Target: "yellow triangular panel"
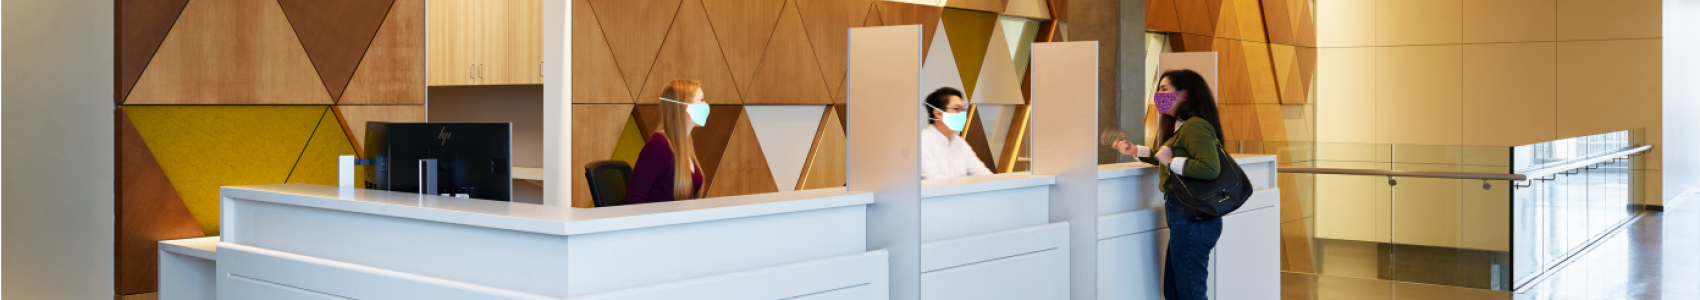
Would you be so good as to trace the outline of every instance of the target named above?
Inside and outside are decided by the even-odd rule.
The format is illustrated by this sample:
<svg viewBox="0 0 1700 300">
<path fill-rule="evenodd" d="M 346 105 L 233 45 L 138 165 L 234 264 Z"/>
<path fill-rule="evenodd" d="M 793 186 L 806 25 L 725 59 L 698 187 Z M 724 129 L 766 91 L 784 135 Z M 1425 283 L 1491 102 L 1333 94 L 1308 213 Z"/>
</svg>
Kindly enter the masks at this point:
<svg viewBox="0 0 1700 300">
<path fill-rule="evenodd" d="M 327 110 L 322 116 L 310 140 L 301 154 L 286 182 L 326 185 L 337 185 L 337 170 L 338 156 L 345 155 L 356 155 L 353 146 L 339 121 L 331 111 Z M 360 178 L 356 178 L 356 182 L 364 182 Z"/>
<path fill-rule="evenodd" d="M 959 9 L 947 8 L 942 10 L 941 21 L 943 26 L 948 34 L 947 38 L 951 46 L 968 98 L 973 99 L 973 92 L 986 54 L 986 50 L 993 37 L 992 32 L 998 20 L 997 14 Z"/>
<path fill-rule="evenodd" d="M 198 223 L 208 236 L 219 235 L 219 187 L 226 186 L 284 183 L 328 108 L 324 106 L 123 106 L 126 112 Z"/>
<path fill-rule="evenodd" d="M 124 103 L 136 104 L 332 104 L 332 99 L 278 3 L 272 0 L 222 0 L 218 1 L 190 1 Z"/>
<path fill-rule="evenodd" d="M 643 148 L 646 144 L 647 137 L 641 132 L 635 118 L 629 118 L 621 134 L 615 147 L 611 160 L 617 160 L 626 162 L 630 166 L 636 166 L 636 161 Z"/>
</svg>

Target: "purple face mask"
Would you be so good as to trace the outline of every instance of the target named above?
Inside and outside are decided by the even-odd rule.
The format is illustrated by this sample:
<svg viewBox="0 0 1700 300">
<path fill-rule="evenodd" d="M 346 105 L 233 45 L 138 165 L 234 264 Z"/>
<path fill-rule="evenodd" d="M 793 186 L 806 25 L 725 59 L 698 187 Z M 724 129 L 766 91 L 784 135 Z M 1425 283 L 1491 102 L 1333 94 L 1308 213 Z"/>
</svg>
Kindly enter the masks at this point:
<svg viewBox="0 0 1700 300">
<path fill-rule="evenodd" d="M 1181 100 L 1177 97 L 1175 93 L 1168 93 L 1160 92 L 1154 94 L 1154 103 L 1159 113 L 1167 112 L 1177 103 Z"/>
</svg>

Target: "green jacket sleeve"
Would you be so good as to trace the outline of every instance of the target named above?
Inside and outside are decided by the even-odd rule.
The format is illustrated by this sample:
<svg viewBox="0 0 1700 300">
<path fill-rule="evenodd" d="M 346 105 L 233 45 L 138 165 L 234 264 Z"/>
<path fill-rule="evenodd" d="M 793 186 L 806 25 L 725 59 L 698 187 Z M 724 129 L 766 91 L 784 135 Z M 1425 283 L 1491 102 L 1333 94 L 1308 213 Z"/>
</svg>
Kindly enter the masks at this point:
<svg viewBox="0 0 1700 300">
<path fill-rule="evenodd" d="M 1139 161 L 1154 165 L 1158 165 L 1159 161 L 1153 156 L 1154 157 L 1136 157 Z M 1156 152 L 1156 149 L 1153 149 L 1152 152 Z"/>
<path fill-rule="evenodd" d="M 1214 127 L 1202 119 L 1195 118 L 1188 121 L 1185 129 L 1180 136 L 1180 140 L 1177 140 L 1177 144 L 1182 146 L 1189 156 L 1183 168 L 1182 176 L 1205 180 L 1213 180 L 1219 175 L 1221 168 L 1220 156 L 1217 149 L 1219 141 L 1216 137 Z"/>
</svg>

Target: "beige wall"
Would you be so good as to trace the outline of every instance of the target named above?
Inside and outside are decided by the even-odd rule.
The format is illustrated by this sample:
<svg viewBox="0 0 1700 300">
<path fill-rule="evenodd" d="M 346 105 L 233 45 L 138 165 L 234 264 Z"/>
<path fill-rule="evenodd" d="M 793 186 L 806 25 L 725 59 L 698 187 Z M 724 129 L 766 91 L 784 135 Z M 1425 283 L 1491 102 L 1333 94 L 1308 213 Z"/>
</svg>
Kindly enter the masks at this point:
<svg viewBox="0 0 1700 300">
<path fill-rule="evenodd" d="M 1649 204 L 1662 205 L 1661 36 L 1661 0 L 1318 0 L 1317 142 L 1444 145 L 1509 146 L 1636 128 L 1644 129 L 1645 142 L 1656 146 L 1645 158 L 1643 198 Z"/>
<path fill-rule="evenodd" d="M 112 299 L 114 288 L 114 106 L 114 2 L 99 0 L 9 0 L 4 3 L 4 86 L 4 187 L 4 230 L 3 290 L 0 299 Z"/>
</svg>

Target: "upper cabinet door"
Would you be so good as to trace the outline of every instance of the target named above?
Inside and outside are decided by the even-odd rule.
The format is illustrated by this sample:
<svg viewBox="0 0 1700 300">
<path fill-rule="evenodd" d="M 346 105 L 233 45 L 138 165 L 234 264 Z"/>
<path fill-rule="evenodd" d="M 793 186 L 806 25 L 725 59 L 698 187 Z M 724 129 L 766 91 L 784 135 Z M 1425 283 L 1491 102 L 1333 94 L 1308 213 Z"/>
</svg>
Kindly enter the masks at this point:
<svg viewBox="0 0 1700 300">
<path fill-rule="evenodd" d="M 477 84 L 476 63 L 477 27 L 476 0 L 427 0 L 427 19 L 428 85 L 434 86 L 445 85 L 468 85 Z"/>
<path fill-rule="evenodd" d="M 507 15 L 508 0 L 478 0 L 478 29 L 479 39 L 476 44 L 478 69 L 477 74 L 479 84 L 490 85 L 510 84 L 508 78 L 509 71 L 512 67 L 507 64 L 509 45 Z"/>
<path fill-rule="evenodd" d="M 508 6 L 507 13 L 508 55 L 507 59 L 508 71 L 507 78 L 511 84 L 542 84 L 543 16 L 543 0 L 513 0 L 506 1 Z"/>
</svg>

